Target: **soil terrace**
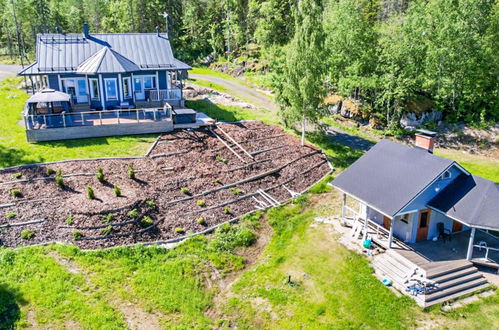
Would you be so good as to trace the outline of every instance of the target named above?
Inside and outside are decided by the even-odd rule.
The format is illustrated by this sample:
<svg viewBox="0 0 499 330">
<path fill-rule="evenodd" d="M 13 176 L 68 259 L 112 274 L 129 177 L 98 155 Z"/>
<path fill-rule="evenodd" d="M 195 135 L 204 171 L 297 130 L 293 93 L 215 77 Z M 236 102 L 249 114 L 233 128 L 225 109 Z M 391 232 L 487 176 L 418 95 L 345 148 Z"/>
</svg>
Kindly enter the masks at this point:
<svg viewBox="0 0 499 330">
<path fill-rule="evenodd" d="M 229 124 L 220 124 L 213 129 L 181 130 L 160 137 L 148 156 L 143 158 L 71 161 L 0 170 L 0 245 L 15 247 L 58 241 L 75 244 L 84 249 L 100 248 L 138 243 L 164 241 L 181 237 L 189 233 L 199 232 L 262 207 L 271 206 L 271 202 L 257 191 L 261 189 L 280 202 L 290 199 L 293 192 L 301 192 L 319 180 L 330 171 L 330 166 L 321 151 L 311 146 L 300 146 L 298 139 L 285 134 L 281 129 L 258 122 L 245 122 Z M 62 170 L 65 188 L 61 189 L 54 180 L 54 174 L 48 175 L 47 168 Z M 96 174 L 98 166 L 102 166 L 105 177 L 105 183 L 98 182 Z M 89 199 L 86 194 L 87 185 L 94 188 L 96 199 Z M 136 172 L 136 180 L 130 179 L 127 174 L 130 163 Z M 32 239 L 22 239 L 21 234 L 26 229 L 34 232 Z M 115 184 L 121 189 L 122 197 L 116 197 L 113 188 Z M 153 225 L 142 222 L 144 216 L 151 217 Z M 138 217 L 131 217 L 128 212 L 137 209 Z M 14 197 L 11 190 L 19 190 L 22 196 Z M 83 235 L 78 239 L 74 238 L 75 231 Z M 204 201 L 205 206 L 199 206 L 197 201 Z M 70 215 L 73 221 L 68 224 L 66 220 Z M 197 223 L 201 216 L 206 223 Z M 185 232 L 177 232 L 175 228 L 182 228 Z M 107 214 L 112 214 L 112 218 L 104 219 Z M 17 173 L 22 175 L 18 178 L 12 177 Z M 239 143 L 238 147 L 231 138 Z"/>
</svg>

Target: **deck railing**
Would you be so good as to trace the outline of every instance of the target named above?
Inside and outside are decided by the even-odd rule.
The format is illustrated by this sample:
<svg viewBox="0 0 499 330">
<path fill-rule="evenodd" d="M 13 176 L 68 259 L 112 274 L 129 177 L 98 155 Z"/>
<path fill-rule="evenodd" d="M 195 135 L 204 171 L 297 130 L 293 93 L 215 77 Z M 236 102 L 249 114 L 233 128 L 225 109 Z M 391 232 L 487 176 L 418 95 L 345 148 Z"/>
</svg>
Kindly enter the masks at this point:
<svg viewBox="0 0 499 330">
<path fill-rule="evenodd" d="M 161 101 L 176 100 L 180 100 L 182 95 L 181 96 L 181 92 L 180 88 L 171 88 L 173 89 L 168 89 L 150 90 L 149 93 L 149 99 L 152 101 Z"/>
<path fill-rule="evenodd" d="M 25 130 L 31 130 L 57 128 L 109 125 L 114 125 L 146 122 L 157 121 L 172 120 L 172 112 L 170 107 L 167 105 L 163 108 L 139 109 L 126 109 L 99 111 L 79 112 L 65 112 L 58 114 L 24 114 Z"/>
</svg>

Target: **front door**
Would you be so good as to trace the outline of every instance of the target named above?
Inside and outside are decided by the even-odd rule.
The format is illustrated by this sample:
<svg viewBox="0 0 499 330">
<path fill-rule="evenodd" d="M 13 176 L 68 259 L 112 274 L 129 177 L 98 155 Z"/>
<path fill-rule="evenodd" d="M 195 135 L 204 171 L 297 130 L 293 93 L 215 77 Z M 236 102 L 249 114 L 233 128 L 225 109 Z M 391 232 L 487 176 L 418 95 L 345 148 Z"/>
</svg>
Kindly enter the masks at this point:
<svg viewBox="0 0 499 330">
<path fill-rule="evenodd" d="M 462 231 L 462 227 L 463 227 L 462 223 L 457 221 L 453 221 L 453 227 L 452 232 L 458 232 Z"/>
<path fill-rule="evenodd" d="M 77 79 L 76 97 L 77 103 L 87 103 L 88 101 L 87 88 L 86 79 Z"/>
<path fill-rule="evenodd" d="M 142 77 L 134 77 L 133 82 L 134 91 L 136 100 L 143 101 L 141 100 L 145 100 L 145 95 L 143 79 Z"/>
<path fill-rule="evenodd" d="M 384 215 L 383 225 L 385 229 L 389 230 L 390 228 L 391 222 L 390 218 L 389 218 L 385 216 Z"/>
<path fill-rule="evenodd" d="M 428 232 L 429 227 L 431 210 L 427 209 L 425 210 L 421 210 L 419 215 L 419 219 L 417 232 L 416 241 L 418 241 L 427 240 Z"/>
</svg>

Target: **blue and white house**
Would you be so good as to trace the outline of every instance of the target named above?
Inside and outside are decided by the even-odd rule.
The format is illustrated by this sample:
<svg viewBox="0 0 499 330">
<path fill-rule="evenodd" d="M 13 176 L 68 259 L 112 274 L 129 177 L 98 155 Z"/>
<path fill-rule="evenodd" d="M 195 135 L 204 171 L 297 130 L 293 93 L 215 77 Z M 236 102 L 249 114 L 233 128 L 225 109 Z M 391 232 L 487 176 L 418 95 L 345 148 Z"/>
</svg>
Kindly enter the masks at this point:
<svg viewBox="0 0 499 330">
<path fill-rule="evenodd" d="M 432 132 L 423 131 L 416 135 L 416 146 L 412 147 L 388 140 L 381 140 L 348 168 L 336 177 L 331 184 L 343 194 L 342 217 L 343 224 L 352 226 L 349 236 L 358 241 L 367 249 L 371 243 L 380 248 L 366 253 L 371 257 L 376 276 L 405 293 L 413 291 L 411 295 L 423 308 L 488 288 L 487 280 L 478 269 L 499 270 L 499 185 L 494 182 L 469 173 L 464 167 L 454 161 L 433 155 L 434 138 Z"/>
<path fill-rule="evenodd" d="M 182 93 L 182 81 L 191 67 L 174 57 L 168 34 L 158 30 L 154 33 L 143 33 L 89 34 L 88 25 L 84 25 L 83 33 L 74 33 L 38 34 L 36 40 L 36 61 L 18 73 L 19 75 L 28 77 L 31 82 L 33 96 L 27 100 L 23 116 L 28 141 L 33 142 L 104 136 L 170 132 L 175 128 L 196 127 L 212 124 L 212 119 L 191 109 L 185 109 Z"/>
<path fill-rule="evenodd" d="M 18 75 L 30 77 L 36 90 L 48 88 L 70 94 L 73 104 L 79 109 L 113 110 L 122 107 L 140 107 L 149 102 L 166 102 L 179 106 L 182 100 L 181 79 L 191 67 L 176 59 L 173 54 L 168 34 L 159 32 L 153 33 L 119 33 L 89 34 L 88 25 L 84 25 L 83 33 L 38 34 L 36 40 L 36 61 L 21 71 Z"/>
</svg>

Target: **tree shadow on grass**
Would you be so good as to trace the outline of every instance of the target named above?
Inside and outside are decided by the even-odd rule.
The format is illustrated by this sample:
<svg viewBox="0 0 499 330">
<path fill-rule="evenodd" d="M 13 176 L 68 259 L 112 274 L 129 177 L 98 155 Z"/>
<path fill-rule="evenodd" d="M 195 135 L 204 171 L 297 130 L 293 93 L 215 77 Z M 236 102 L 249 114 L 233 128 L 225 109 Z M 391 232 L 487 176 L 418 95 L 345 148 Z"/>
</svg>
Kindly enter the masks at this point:
<svg viewBox="0 0 499 330">
<path fill-rule="evenodd" d="M 326 154 L 335 168 L 346 168 L 362 156 L 365 150 L 358 148 L 353 148 L 352 146 L 340 144 L 335 142 L 327 135 L 321 131 L 318 131 L 307 134 L 307 139 L 311 142 L 323 149 Z"/>
<path fill-rule="evenodd" d="M 22 164 L 27 164 L 32 163 L 43 162 L 43 157 L 33 158 L 33 156 L 22 150 L 17 149 L 13 148 L 9 148 L 0 144 L 0 168 L 10 167 Z"/>
<path fill-rule="evenodd" d="M 244 118 L 240 118 L 233 112 L 226 110 L 211 102 L 207 98 L 202 100 L 196 100 L 186 101 L 186 106 L 200 112 L 204 113 L 208 116 L 218 121 L 235 122 Z"/>
<path fill-rule="evenodd" d="M 20 293 L 16 290 L 7 286 L 7 285 L 0 283 L 0 329 L 14 329 L 17 322 L 21 317 L 21 313 L 20 306 L 26 303 L 21 297 Z"/>
</svg>

